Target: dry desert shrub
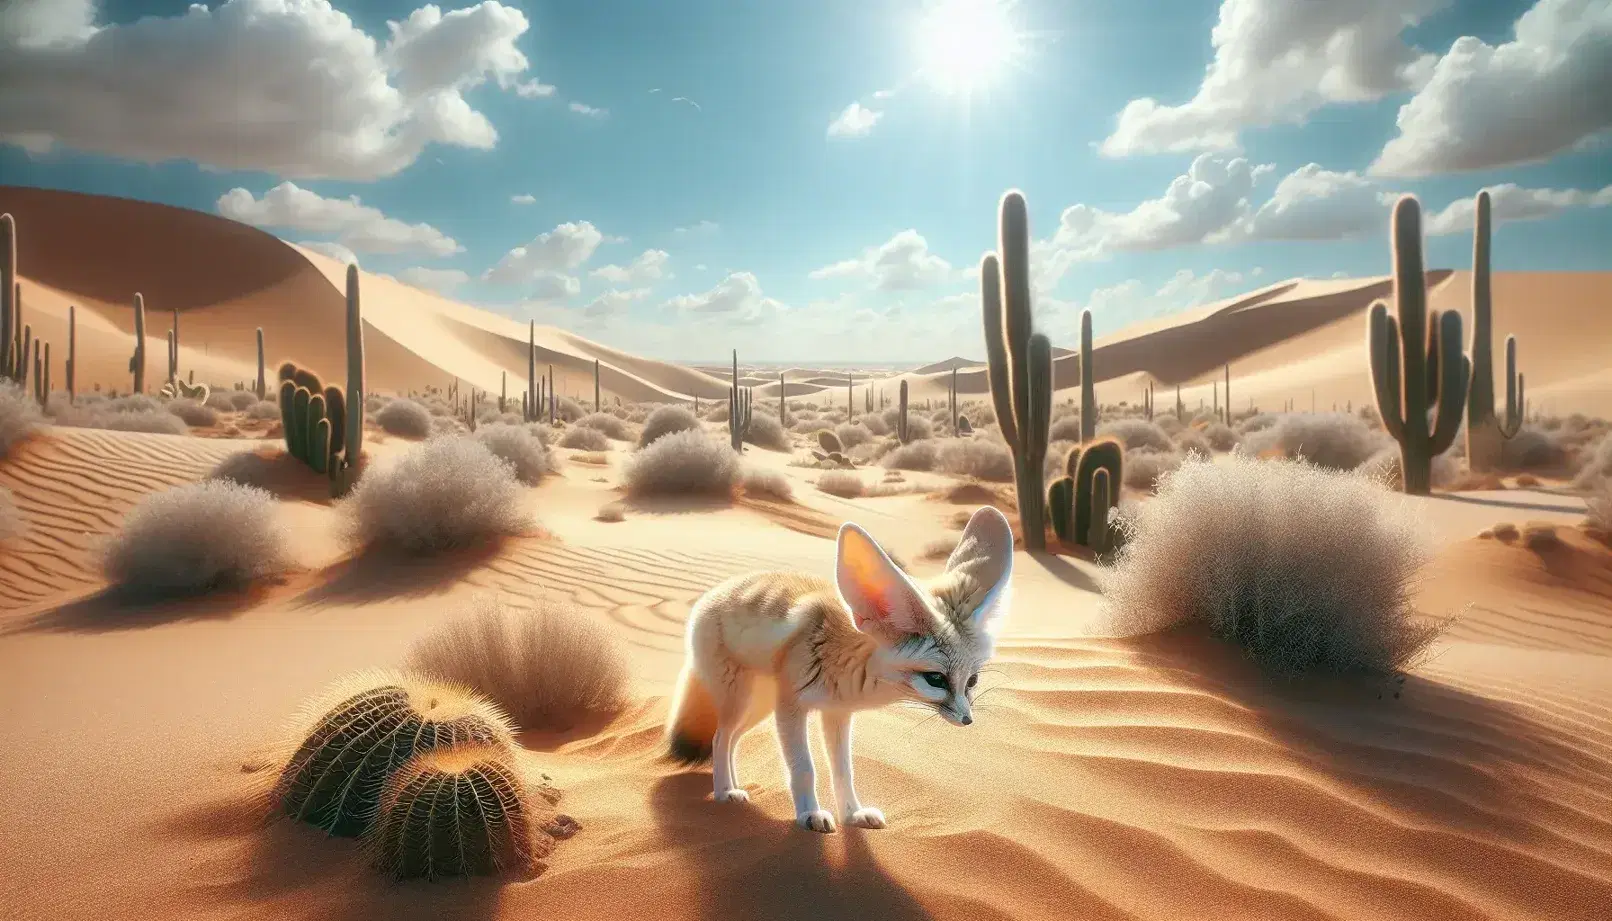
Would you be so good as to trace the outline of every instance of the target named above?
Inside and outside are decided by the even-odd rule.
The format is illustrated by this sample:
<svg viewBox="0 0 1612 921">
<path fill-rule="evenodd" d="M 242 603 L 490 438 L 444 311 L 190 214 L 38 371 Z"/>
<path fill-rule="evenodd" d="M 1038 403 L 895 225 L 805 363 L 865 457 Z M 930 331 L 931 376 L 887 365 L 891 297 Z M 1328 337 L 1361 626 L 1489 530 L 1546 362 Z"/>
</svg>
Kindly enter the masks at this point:
<svg viewBox="0 0 1612 921">
<path fill-rule="evenodd" d="M 754 414 L 743 436 L 745 442 L 765 449 L 777 451 L 788 451 L 793 447 L 788 433 L 778 418 L 771 413 Z"/>
<path fill-rule="evenodd" d="M 941 472 L 958 476 L 965 476 L 987 481 L 1004 482 L 1012 481 L 1014 476 L 1014 465 L 1012 457 L 1005 444 L 999 441 L 983 439 L 949 439 L 943 441 L 938 449 L 934 468 Z"/>
<path fill-rule="evenodd" d="M 1175 451 L 1127 450 L 1124 454 L 1123 473 L 1124 485 L 1132 489 L 1151 492 L 1157 490 L 1160 480 L 1166 475 L 1180 468 L 1185 461 L 1185 455 Z M 1207 457 L 1208 453 L 1204 451 L 1203 456 Z"/>
<path fill-rule="evenodd" d="M 1053 442 L 1060 442 L 1079 443 L 1081 439 L 1080 419 L 1077 413 L 1063 416 L 1054 420 L 1051 424 L 1049 432 L 1049 440 Z"/>
<path fill-rule="evenodd" d="M 423 439 L 430 437 L 433 432 L 433 413 L 421 404 L 407 398 L 398 398 L 389 402 L 374 414 L 374 422 L 386 433 L 406 438 Z"/>
<path fill-rule="evenodd" d="M 1400 448 L 1395 444 L 1390 443 L 1374 454 L 1356 468 L 1357 472 L 1379 482 L 1387 488 L 1397 491 L 1403 487 Z M 1461 463 L 1451 451 L 1434 457 L 1432 465 L 1432 487 L 1439 489 L 1448 489 L 1460 485 L 1462 470 Z"/>
<path fill-rule="evenodd" d="M 349 497 L 341 503 L 346 538 L 356 546 L 398 549 L 416 553 L 442 550 L 471 545 L 502 536 L 521 534 L 534 524 L 523 504 L 523 494 L 512 464 L 496 456 L 480 441 L 458 435 L 432 439 L 411 449 L 391 465 L 369 470 Z"/>
<path fill-rule="evenodd" d="M 701 422 L 690 409 L 682 406 L 670 405 L 658 408 L 649 415 L 639 436 L 638 443 L 639 448 L 646 447 L 661 437 L 672 433 L 686 431 L 702 431 Z"/>
<path fill-rule="evenodd" d="M 742 474 L 741 485 L 744 494 L 748 496 L 773 499 L 786 502 L 793 501 L 793 488 L 789 480 L 780 472 L 768 469 L 751 467 L 744 470 Z"/>
<path fill-rule="evenodd" d="M 19 444 L 35 431 L 42 420 L 37 402 L 27 395 L 22 388 L 8 382 L 0 382 L 0 458 L 6 456 L 12 448 Z"/>
<path fill-rule="evenodd" d="M 613 633 L 595 617 L 555 602 L 540 602 L 531 609 L 509 607 L 490 597 L 483 597 L 414 644 L 404 664 L 407 671 L 471 688 L 501 708 L 520 730 L 559 733 L 606 722 L 620 714 L 628 701 L 629 674 L 625 657 Z"/>
<path fill-rule="evenodd" d="M 1212 446 L 1202 431 L 1196 428 L 1185 428 L 1173 436 L 1176 449 L 1182 454 L 1195 452 L 1207 457 L 1214 452 Z"/>
<path fill-rule="evenodd" d="M 1490 529 L 1493 533 L 1494 537 L 1504 542 L 1516 541 L 1521 536 L 1521 532 L 1515 524 L 1511 522 L 1501 522 L 1496 524 Z"/>
<path fill-rule="evenodd" d="M 1523 526 L 1521 533 L 1521 542 L 1524 547 L 1535 552 L 1542 552 L 1556 547 L 1561 544 L 1561 539 L 1554 525 L 1548 522 L 1530 521 Z"/>
<path fill-rule="evenodd" d="M 610 447 L 610 438 L 603 432 L 594 428 L 577 425 L 566 428 L 559 441 L 559 446 L 570 449 L 589 451 L 607 451 Z"/>
<path fill-rule="evenodd" d="M 164 407 L 162 402 L 146 394 L 129 394 L 108 400 L 104 408 L 114 412 L 127 413 L 140 413 L 161 411 Z"/>
<path fill-rule="evenodd" d="M 841 498 L 849 499 L 861 497 L 866 490 L 862 480 L 857 474 L 847 471 L 828 471 L 819 476 L 815 485 L 822 492 Z"/>
<path fill-rule="evenodd" d="M 437 437 L 467 434 L 469 430 L 464 421 L 456 417 L 450 416 L 434 416 L 431 420 L 431 437 Z"/>
<path fill-rule="evenodd" d="M 621 504 L 617 502 L 612 502 L 600 508 L 595 516 L 595 520 L 608 523 L 621 523 L 625 518 L 624 510 Z"/>
<path fill-rule="evenodd" d="M 1194 458 L 1164 480 L 1157 496 L 1134 510 L 1127 541 L 1112 569 L 1100 570 L 1105 615 L 1119 635 L 1149 634 L 1187 623 L 1203 623 L 1218 637 L 1241 646 L 1258 664 L 1277 674 L 1391 672 L 1414 663 L 1442 628 L 1417 621 L 1411 591 L 1431 548 L 1410 504 L 1357 475 L 1329 471 L 1300 461 L 1262 461 L 1234 455 L 1217 464 Z"/>
<path fill-rule="evenodd" d="M 860 464 L 867 464 L 879 462 L 892 451 L 901 447 L 900 442 L 893 437 L 877 437 L 846 452 L 853 460 Z"/>
<path fill-rule="evenodd" d="M 231 411 L 246 411 L 259 402 L 254 390 L 233 390 L 223 395 L 228 399 Z"/>
<path fill-rule="evenodd" d="M 1157 425 L 1139 418 L 1113 420 L 1099 425 L 1096 435 L 1112 437 L 1120 442 L 1128 451 L 1142 449 L 1163 452 L 1173 451 L 1174 446 L 1170 435 Z"/>
<path fill-rule="evenodd" d="M 204 405 L 217 412 L 233 412 L 236 408 L 232 396 L 233 391 L 218 390 L 210 393 Z"/>
<path fill-rule="evenodd" d="M 576 426 L 595 429 L 612 439 L 622 441 L 632 441 L 634 437 L 632 430 L 626 421 L 610 413 L 601 412 L 588 414 L 577 421 Z"/>
<path fill-rule="evenodd" d="M 1586 526 L 1604 535 L 1612 535 L 1612 481 L 1603 481 L 1598 491 L 1587 498 L 1586 509 Z"/>
<path fill-rule="evenodd" d="M 707 409 L 703 415 L 704 421 L 717 422 L 726 422 L 729 417 L 729 407 L 727 403 L 723 402 L 715 402 Z"/>
<path fill-rule="evenodd" d="M 518 481 L 527 485 L 535 485 L 553 469 L 549 451 L 543 441 L 526 426 L 494 423 L 479 428 L 473 436 L 495 456 L 510 464 Z"/>
<path fill-rule="evenodd" d="M 260 420 L 279 420 L 282 415 L 278 402 L 271 400 L 253 402 L 244 412 L 249 419 Z"/>
<path fill-rule="evenodd" d="M 1240 440 L 1238 434 L 1222 422 L 1213 422 L 1202 429 L 1202 435 L 1212 449 L 1219 452 L 1228 452 L 1236 448 Z"/>
<path fill-rule="evenodd" d="M 706 436 L 703 431 L 689 430 L 674 433 L 658 438 L 629 457 L 623 469 L 623 483 L 629 495 L 636 497 L 701 495 L 730 497 L 739 481 L 739 460 L 729 445 Z"/>
<path fill-rule="evenodd" d="M 218 421 L 218 412 L 215 408 L 188 398 L 181 398 L 169 401 L 167 408 L 169 412 L 179 417 L 189 426 L 206 427 L 216 425 Z"/>
<path fill-rule="evenodd" d="M 574 399 L 562 396 L 556 402 L 556 417 L 568 423 L 575 423 L 588 414 L 582 405 Z"/>
<path fill-rule="evenodd" d="M 16 505 L 11 491 L 5 487 L 0 485 L 0 540 L 5 540 L 23 533 L 26 529 L 25 521 Z"/>
<path fill-rule="evenodd" d="M 892 425 L 884 416 L 875 414 L 867 414 L 858 419 L 857 423 L 866 429 L 870 435 L 883 437 L 892 433 Z"/>
<path fill-rule="evenodd" d="M 879 417 L 867 416 L 862 422 L 854 423 L 844 423 L 834 428 L 835 435 L 839 438 L 842 447 L 847 450 L 869 442 L 872 438 L 873 434 L 864 423 L 868 419 Z"/>
<path fill-rule="evenodd" d="M 1512 438 L 1502 440 L 1499 465 L 1501 470 L 1511 472 L 1530 470 L 1547 470 L 1561 467 L 1567 460 L 1567 453 L 1552 435 L 1532 428 L 1523 428 Z"/>
<path fill-rule="evenodd" d="M 1236 421 L 1235 429 L 1239 434 L 1245 437 L 1249 434 L 1267 429 L 1277 424 L 1282 414 L 1272 413 L 1256 413 Z M 1369 420 L 1361 419 L 1368 422 Z"/>
<path fill-rule="evenodd" d="M 879 461 L 885 468 L 915 471 L 932 471 L 935 467 L 939 452 L 939 445 L 933 439 L 912 442 L 892 449 Z"/>
<path fill-rule="evenodd" d="M 1181 431 L 1186 427 L 1184 423 L 1172 414 L 1159 414 L 1152 420 L 1155 425 L 1172 437 Z"/>
<path fill-rule="evenodd" d="M 123 591 L 142 597 L 161 597 L 243 586 L 256 579 L 282 572 L 290 567 L 290 537 L 272 496 L 264 490 L 222 480 L 203 480 L 148 495 L 127 515 L 119 532 L 102 548 L 102 570 L 108 581 Z"/>
<path fill-rule="evenodd" d="M 153 410 L 135 409 L 121 410 L 110 408 L 126 398 L 118 398 L 104 404 L 82 407 L 63 412 L 54 419 L 57 425 L 106 430 L 178 435 L 186 435 L 190 427 L 178 416 L 159 407 Z"/>
<path fill-rule="evenodd" d="M 809 418 L 807 419 L 797 419 L 790 427 L 791 431 L 797 434 L 811 435 L 819 431 L 834 431 L 835 427 L 833 423 L 821 418 Z"/>
<path fill-rule="evenodd" d="M 908 442 L 932 438 L 934 434 L 932 423 L 926 418 L 913 411 L 909 406 L 908 421 Z M 881 420 L 886 433 L 896 433 L 899 413 L 899 406 L 884 410 L 880 415 L 866 414 L 857 420 L 866 426 L 868 419 L 877 418 Z"/>
<path fill-rule="evenodd" d="M 1301 458 L 1315 465 L 1337 471 L 1351 471 L 1394 442 L 1383 431 L 1373 429 L 1355 415 L 1344 413 L 1283 413 L 1272 426 L 1247 432 L 1238 450 L 1253 457 L 1278 456 L 1293 459 Z"/>
</svg>

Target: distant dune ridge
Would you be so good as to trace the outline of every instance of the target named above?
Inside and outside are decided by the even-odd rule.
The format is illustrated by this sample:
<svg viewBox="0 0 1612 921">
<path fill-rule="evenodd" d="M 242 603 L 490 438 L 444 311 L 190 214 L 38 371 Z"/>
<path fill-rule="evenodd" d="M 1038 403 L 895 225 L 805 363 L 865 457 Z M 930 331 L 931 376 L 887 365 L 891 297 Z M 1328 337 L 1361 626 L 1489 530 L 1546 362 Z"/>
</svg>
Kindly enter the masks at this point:
<svg viewBox="0 0 1612 921">
<path fill-rule="evenodd" d="M 218 401 L 219 420 L 176 435 L 82 427 L 5 385 L 0 466 L 0 688 L 10 689 L 0 766 L 0 919 L 22 921 L 153 919 L 711 921 L 1176 921 L 1180 919 L 1335 921 L 1606 921 L 1612 900 L 1612 645 L 1612 425 L 1567 413 L 1612 414 L 1612 273 L 1496 274 L 1495 338 L 1517 334 L 1534 415 L 1528 441 L 1588 462 L 1514 465 L 1430 495 L 1387 495 L 1358 470 L 1386 477 L 1367 366 L 1364 313 L 1388 279 L 1290 280 L 1099 338 L 1094 362 L 1105 433 L 1080 444 L 1071 329 L 1047 322 L 1056 383 L 1045 472 L 1139 483 L 1087 495 L 1088 540 L 1015 553 L 1011 598 L 963 730 L 913 702 L 856 717 L 856 787 L 890 827 L 825 836 L 798 830 L 785 767 L 770 730 L 748 734 L 735 754 L 751 802 L 711 803 L 711 776 L 664 760 L 664 730 L 692 605 L 709 588 L 739 573 L 782 569 L 833 578 L 838 528 L 860 524 L 915 578 L 938 572 L 981 503 L 1009 514 L 1017 548 L 1031 544 L 1009 454 L 980 363 L 957 355 L 919 368 L 691 366 L 639 358 L 549 326 L 535 331 L 541 369 L 587 408 L 552 427 L 431 394 L 389 404 L 411 427 L 380 423 L 389 395 L 461 384 L 496 395 L 503 373 L 517 412 L 526 377 L 528 326 L 374 274 L 360 273 L 370 396 L 359 492 L 334 502 L 325 477 L 286 457 L 277 405 Z M 176 418 L 162 400 L 88 398 L 95 385 L 127 392 L 133 291 L 148 301 L 148 392 L 160 381 L 171 309 L 181 312 L 181 371 L 223 388 L 256 375 L 255 329 L 265 330 L 269 375 L 286 358 L 342 385 L 344 265 L 214 215 L 107 197 L 0 186 L 0 211 L 18 215 L 25 319 L 45 341 L 64 342 L 67 305 L 77 305 L 80 410 Z M 169 560 L 229 550 L 244 587 L 147 603 L 107 588 L 105 549 L 143 536 L 134 582 L 170 577 Z M 216 544 L 232 524 L 186 496 L 242 494 L 221 480 L 247 480 L 284 542 Z M 1219 422 L 1174 416 L 1175 384 L 1193 411 L 1231 364 L 1232 407 L 1300 411 Z M 768 431 L 728 429 L 729 376 L 750 387 Z M 1431 307 L 1466 310 L 1468 272 L 1430 271 Z M 954 372 L 972 432 L 957 438 L 944 406 Z M 594 361 L 611 404 L 590 417 Z M 432 884 L 389 879 L 473 873 L 494 877 Z M 1159 412 L 1150 422 L 1133 408 L 1150 382 Z M 829 766 L 815 740 L 818 793 L 830 796 Z M 777 419 L 779 376 L 791 401 L 788 428 Z M 407 549 L 361 547 L 378 535 Z M 1458 448 L 1438 459 L 1461 473 Z"/>
</svg>

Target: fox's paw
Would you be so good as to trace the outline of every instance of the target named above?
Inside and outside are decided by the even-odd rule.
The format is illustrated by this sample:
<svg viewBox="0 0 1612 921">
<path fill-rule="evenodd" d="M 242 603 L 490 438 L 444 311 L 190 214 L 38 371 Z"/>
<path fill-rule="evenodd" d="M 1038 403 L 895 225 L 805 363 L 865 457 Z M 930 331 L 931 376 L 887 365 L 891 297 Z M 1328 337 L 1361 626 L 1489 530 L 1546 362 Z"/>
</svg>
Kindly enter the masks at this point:
<svg viewBox="0 0 1612 921">
<path fill-rule="evenodd" d="M 714 798 L 717 803 L 736 803 L 741 804 L 750 802 L 750 795 L 745 789 L 734 788 L 715 795 Z"/>
<path fill-rule="evenodd" d="M 887 825 L 885 817 L 881 810 L 873 807 L 863 807 L 849 814 L 845 819 L 845 824 L 849 827 L 856 827 L 870 829 L 883 829 Z"/>
<path fill-rule="evenodd" d="M 836 828 L 835 820 L 829 812 L 820 809 L 814 811 L 799 813 L 796 818 L 796 823 L 803 828 L 822 833 L 833 833 Z"/>
</svg>

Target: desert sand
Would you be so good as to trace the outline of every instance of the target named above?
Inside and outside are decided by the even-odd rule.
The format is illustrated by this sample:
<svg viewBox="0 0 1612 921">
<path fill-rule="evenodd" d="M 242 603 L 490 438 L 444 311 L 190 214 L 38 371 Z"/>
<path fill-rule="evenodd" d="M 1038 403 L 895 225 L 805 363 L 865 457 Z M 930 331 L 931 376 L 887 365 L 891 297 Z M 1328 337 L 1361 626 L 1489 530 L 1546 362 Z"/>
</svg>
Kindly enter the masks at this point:
<svg viewBox="0 0 1612 921">
<path fill-rule="evenodd" d="M 856 768 L 863 799 L 886 810 L 890 829 L 819 835 L 796 829 L 776 741 L 767 725 L 745 738 L 738 758 L 753 808 L 713 805 L 707 770 L 678 770 L 662 761 L 662 730 L 691 602 L 725 576 L 773 566 L 829 574 L 838 524 L 858 522 L 924 575 L 941 567 L 924 549 L 978 502 L 947 502 L 948 475 L 909 473 L 913 494 L 842 500 L 810 487 L 819 471 L 790 464 L 796 453 L 748 448 L 746 463 L 773 468 L 794 483 L 796 502 L 626 503 L 625 523 L 593 518 L 617 493 L 626 444 L 614 443 L 604 466 L 569 461 L 525 495 L 548 534 L 422 562 L 350 558 L 332 536 L 335 511 L 323 496 L 280 497 L 297 539 L 299 571 L 249 594 L 134 606 L 106 594 L 94 550 L 146 494 L 203 477 L 222 457 L 277 440 L 161 435 L 49 427 L 0 462 L 28 531 L 0 545 L 0 728 L 0 917 L 22 921 L 149 919 L 871 919 L 1604 919 L 1612 916 L 1612 550 L 1578 531 L 1584 500 L 1552 485 L 1411 499 L 1437 534 L 1438 552 L 1417 594 L 1429 616 L 1460 615 L 1427 662 L 1400 682 L 1281 682 L 1263 676 L 1234 649 L 1192 630 L 1128 640 L 1100 635 L 1094 562 L 1071 555 L 1017 553 L 1012 610 L 972 726 L 962 729 L 895 707 L 859 718 Z M 445 613 L 489 592 L 505 599 L 559 599 L 610 626 L 630 653 L 634 704 L 598 733 L 545 745 L 534 754 L 584 827 L 535 879 L 391 883 L 368 871 L 355 844 L 298 825 L 260 830 L 243 804 L 284 721 L 306 697 L 348 672 L 394 664 Z M 78 305 L 79 389 L 128 390 L 132 291 L 146 296 L 151 373 L 159 376 L 170 308 L 181 311 L 181 367 L 222 386 L 255 377 L 254 329 L 264 329 L 271 364 L 288 355 L 317 368 L 340 369 L 344 266 L 219 217 L 112 198 L 4 186 L 0 208 L 18 216 L 24 308 L 37 336 L 64 341 L 67 305 Z M 1230 362 L 1235 405 L 1370 403 L 1362 362 L 1363 312 L 1387 280 L 1292 281 L 1097 340 L 1098 399 L 1137 401 L 1148 380 L 1194 405 Z M 363 274 L 369 389 L 387 394 L 449 386 L 524 390 L 527 326 L 369 273 Z M 1532 401 L 1553 411 L 1612 415 L 1612 335 L 1604 335 L 1612 274 L 1496 274 L 1497 332 L 1519 336 Z M 607 400 L 726 400 L 722 374 L 634 357 L 554 328 L 537 329 L 540 363 L 553 363 L 561 394 L 590 397 L 595 359 Z M 873 381 L 891 396 L 904 378 L 918 400 L 944 400 L 953 366 L 963 395 L 985 396 L 984 365 L 965 357 Z M 1562 543 L 1547 554 L 1473 535 L 1500 519 L 1560 524 Z M 834 369 L 789 369 L 789 392 L 844 406 L 844 376 Z M 1435 306 L 1460 307 L 1469 278 L 1459 271 L 1436 277 Z M 384 465 L 411 445 L 377 433 L 369 448 Z M 776 399 L 777 371 L 749 371 L 757 400 Z"/>
</svg>

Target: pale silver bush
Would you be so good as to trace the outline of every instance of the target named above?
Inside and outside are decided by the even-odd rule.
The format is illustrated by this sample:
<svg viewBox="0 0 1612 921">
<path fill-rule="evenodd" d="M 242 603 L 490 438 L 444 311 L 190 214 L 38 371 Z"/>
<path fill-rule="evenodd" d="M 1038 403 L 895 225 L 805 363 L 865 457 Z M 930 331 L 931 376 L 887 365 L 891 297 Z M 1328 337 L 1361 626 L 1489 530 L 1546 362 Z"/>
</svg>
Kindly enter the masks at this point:
<svg viewBox="0 0 1612 921">
<path fill-rule="evenodd" d="M 42 421 L 38 404 L 18 386 L 9 382 L 0 382 L 0 458 L 6 456 L 12 448 L 24 440 L 35 431 Z"/>
<path fill-rule="evenodd" d="M 984 439 L 942 439 L 937 450 L 935 467 L 939 472 L 997 482 L 1008 482 L 1014 479 L 1014 461 L 1006 445 L 999 441 Z"/>
<path fill-rule="evenodd" d="M 763 448 L 776 451 L 787 451 L 791 449 L 792 443 L 787 432 L 782 423 L 773 413 L 753 413 L 751 420 L 743 435 L 744 442 Z"/>
<path fill-rule="evenodd" d="M 493 454 L 480 440 L 461 436 L 442 436 L 415 446 L 391 465 L 368 469 L 351 495 L 341 505 L 346 536 L 352 544 L 425 552 L 470 545 L 501 536 L 521 534 L 533 525 L 513 465 Z"/>
<path fill-rule="evenodd" d="M 1128 450 L 1142 449 L 1163 452 L 1170 452 L 1174 446 L 1169 434 L 1152 422 L 1139 418 L 1126 418 L 1103 423 L 1097 427 L 1097 435 L 1113 437 L 1117 440 Z"/>
<path fill-rule="evenodd" d="M 732 495 L 740 479 L 739 459 L 728 444 L 707 436 L 703 431 L 687 430 L 664 435 L 632 454 L 623 467 L 623 484 L 629 494 L 636 497 L 702 495 L 727 497 Z"/>
<path fill-rule="evenodd" d="M 510 464 L 518 482 L 529 485 L 535 485 L 541 481 L 542 477 L 552 471 L 552 463 L 547 447 L 541 439 L 524 425 L 494 423 L 479 427 L 473 436 L 494 455 Z"/>
<path fill-rule="evenodd" d="M 375 413 L 373 418 L 377 426 L 389 434 L 414 439 L 425 439 L 433 434 L 432 412 L 417 402 L 403 397 L 392 400 Z"/>
<path fill-rule="evenodd" d="M 128 513 L 120 530 L 103 548 L 102 570 L 110 583 L 134 595 L 159 597 L 241 586 L 256 579 L 284 571 L 291 566 L 290 536 L 272 496 L 264 490 L 223 480 L 203 480 L 148 495 Z"/>
<path fill-rule="evenodd" d="M 1269 427 L 1246 432 L 1238 451 L 1254 457 L 1278 456 L 1304 459 L 1316 465 L 1339 471 L 1352 471 L 1394 441 L 1384 432 L 1372 428 L 1357 416 L 1349 413 L 1284 413 Z"/>
<path fill-rule="evenodd" d="M 621 418 L 611 413 L 604 412 L 586 414 L 576 422 L 576 426 L 596 429 L 611 439 L 622 441 L 632 441 L 634 436 L 631 427 Z"/>
<path fill-rule="evenodd" d="M 645 447 L 661 437 L 672 433 L 684 431 L 702 431 L 701 422 L 690 409 L 679 405 L 669 405 L 658 408 L 649 414 L 639 435 L 638 444 L 640 448 Z"/>
<path fill-rule="evenodd" d="M 1112 569 L 1099 571 L 1107 626 L 1118 635 L 1150 634 L 1188 623 L 1204 623 L 1215 635 L 1241 646 L 1259 664 L 1281 675 L 1320 672 L 1390 672 L 1407 666 L 1426 650 L 1441 628 L 1417 619 L 1412 588 L 1432 549 L 1411 505 L 1361 475 L 1328 471 L 1299 461 L 1256 459 L 1234 455 L 1215 463 L 1193 458 L 1162 481 L 1157 496 L 1134 510 L 1128 538 Z"/>
<path fill-rule="evenodd" d="M 216 425 L 218 421 L 218 411 L 210 406 L 188 398 L 170 400 L 167 405 L 167 410 L 185 422 L 187 426 L 195 426 L 204 427 Z"/>
</svg>

